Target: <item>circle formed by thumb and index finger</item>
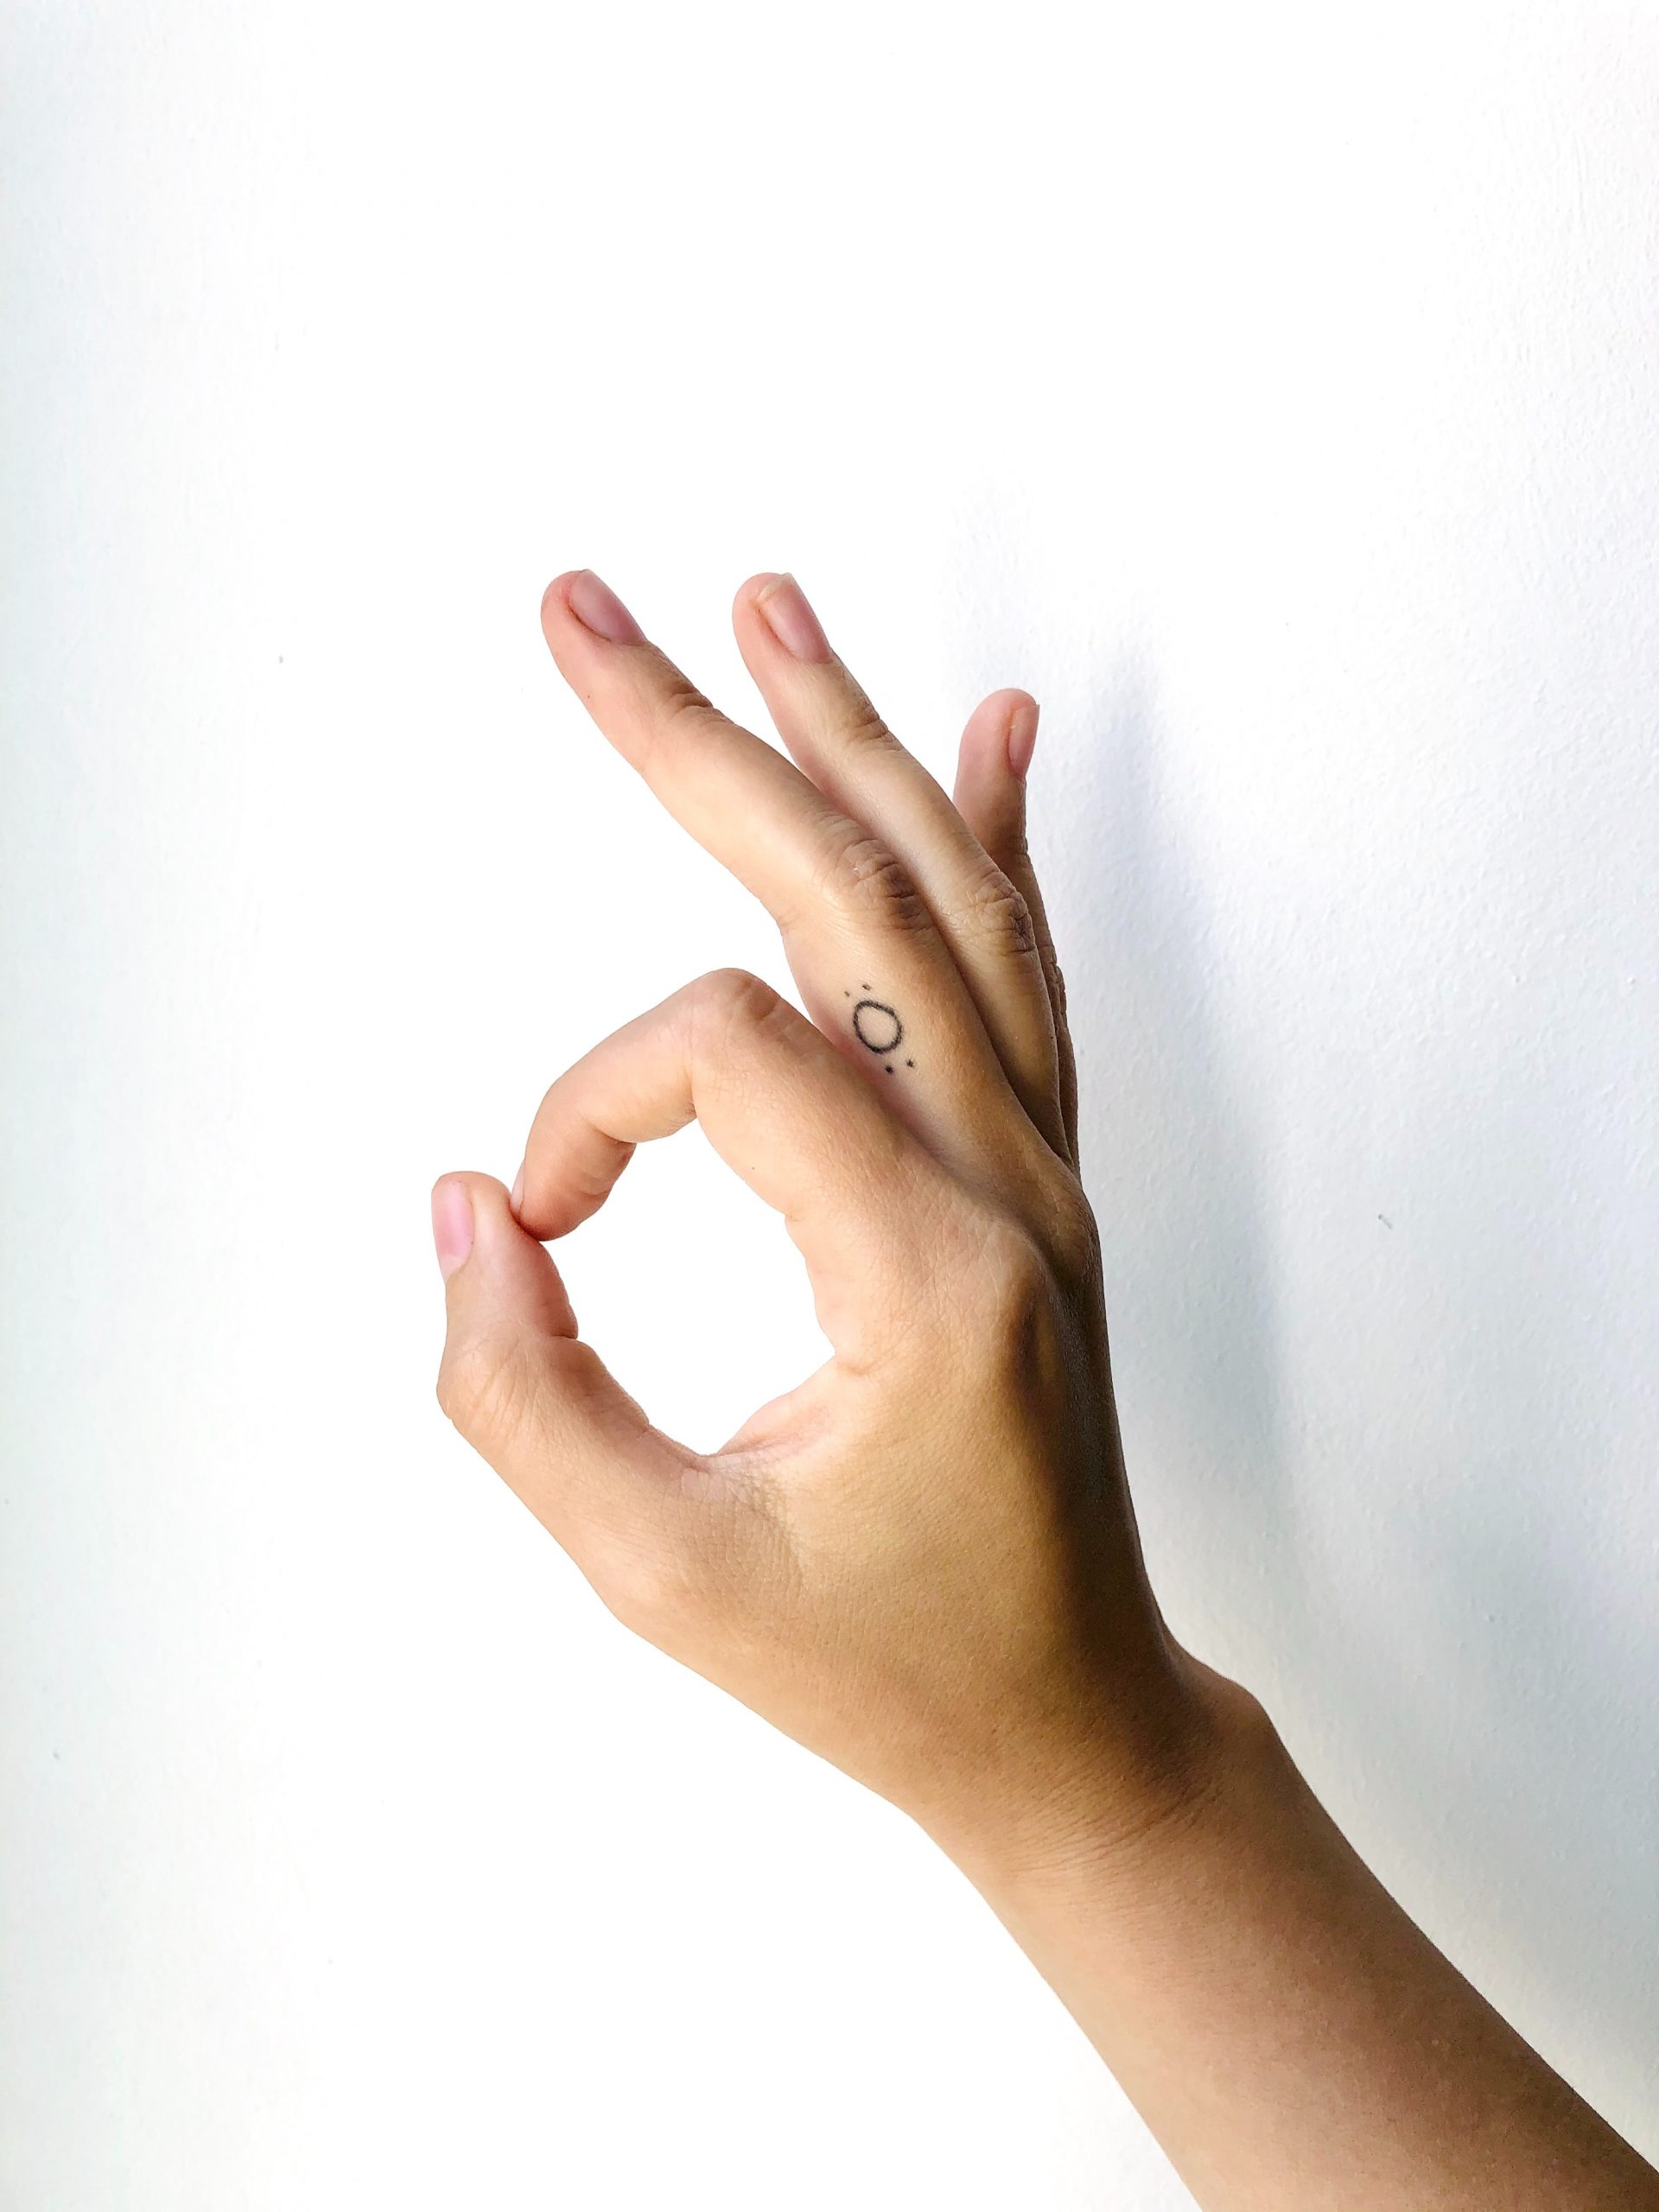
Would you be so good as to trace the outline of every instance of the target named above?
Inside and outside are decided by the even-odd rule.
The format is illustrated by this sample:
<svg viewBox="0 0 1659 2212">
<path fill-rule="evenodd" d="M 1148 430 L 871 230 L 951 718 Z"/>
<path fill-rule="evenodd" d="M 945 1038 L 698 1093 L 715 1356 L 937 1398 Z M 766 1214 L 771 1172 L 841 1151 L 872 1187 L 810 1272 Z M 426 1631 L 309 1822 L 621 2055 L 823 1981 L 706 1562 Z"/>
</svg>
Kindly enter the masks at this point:
<svg viewBox="0 0 1659 2212">
<path fill-rule="evenodd" d="M 810 1271 L 831 1270 L 841 1281 L 918 1264 L 917 1198 L 940 1166 L 834 1043 L 768 984 L 739 970 L 722 970 L 699 979 L 602 1041 L 556 1081 L 540 1103 L 527 1145 L 517 1218 L 537 1238 L 560 1237 L 600 1209 L 639 1142 L 673 1133 L 695 1118 L 721 1156 L 758 1195 L 784 1214 Z M 894 1011 L 871 999 L 860 1007 L 861 1033 L 871 1051 L 891 1054 L 904 1033 Z"/>
</svg>

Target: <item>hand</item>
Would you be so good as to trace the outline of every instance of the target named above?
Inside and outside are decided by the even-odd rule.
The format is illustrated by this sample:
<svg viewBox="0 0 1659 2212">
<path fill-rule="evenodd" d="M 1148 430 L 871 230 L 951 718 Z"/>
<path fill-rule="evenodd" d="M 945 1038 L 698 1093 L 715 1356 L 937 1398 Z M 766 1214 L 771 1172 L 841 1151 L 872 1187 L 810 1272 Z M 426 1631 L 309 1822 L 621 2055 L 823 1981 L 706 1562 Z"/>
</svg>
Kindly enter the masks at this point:
<svg viewBox="0 0 1659 2212">
<path fill-rule="evenodd" d="M 442 1178 L 433 1206 L 449 1313 L 440 1400 L 626 1623 L 910 1812 L 957 1858 L 1077 2019 L 1207 2211 L 1497 2212 L 1546 2201 L 1563 2212 L 1659 2212 L 1659 2177 L 1485 2005 L 1370 1877 L 1303 1782 L 1259 1704 L 1172 1643 L 1145 1582 L 1117 1441 L 1095 1227 L 1077 1176 L 1074 1092 L 1062 994 L 1022 834 L 1035 703 L 1013 690 L 982 702 L 963 734 L 955 805 L 884 727 L 788 577 L 751 578 L 734 607 L 739 645 L 795 764 L 724 718 L 652 645 L 597 578 L 579 571 L 549 588 L 542 620 L 555 658 L 602 729 L 685 826 L 777 917 L 809 1020 L 752 976 L 709 976 L 613 1034 L 556 1082 L 540 1104 L 514 1195 L 480 1174 Z M 696 1118 L 735 1172 L 782 1212 L 807 1265 L 832 1358 L 713 1454 L 695 1454 L 655 1430 L 585 1344 L 545 1245 L 601 1207 L 637 1143 Z"/>
<path fill-rule="evenodd" d="M 1166 1636 L 1142 1571 L 1114 1417 L 1096 1227 L 1077 1175 L 1075 1087 L 1062 988 L 1024 838 L 1025 785 L 1038 709 L 1022 691 L 993 694 L 966 724 L 954 802 L 884 726 L 789 576 L 752 577 L 734 607 L 739 646 L 792 760 L 726 719 L 658 649 L 594 575 L 578 570 L 549 587 L 541 616 L 553 658 L 597 723 L 676 818 L 776 917 L 807 1015 L 747 974 L 709 975 L 619 1031 L 559 1077 L 540 1103 L 514 1193 L 481 1174 L 443 1178 L 433 1197 L 449 1319 L 438 1395 L 450 1418 L 558 1539 L 620 1619 L 963 1847 L 1133 1825 L 1180 1801 L 1193 1751 L 1197 1669 Z M 832 1358 L 799 1388 L 760 1409 L 720 1452 L 696 1454 L 654 1429 L 584 1342 L 545 1246 L 599 1209 L 638 1144 L 695 1118 L 728 1164 L 782 1215 L 806 1263 Z"/>
</svg>

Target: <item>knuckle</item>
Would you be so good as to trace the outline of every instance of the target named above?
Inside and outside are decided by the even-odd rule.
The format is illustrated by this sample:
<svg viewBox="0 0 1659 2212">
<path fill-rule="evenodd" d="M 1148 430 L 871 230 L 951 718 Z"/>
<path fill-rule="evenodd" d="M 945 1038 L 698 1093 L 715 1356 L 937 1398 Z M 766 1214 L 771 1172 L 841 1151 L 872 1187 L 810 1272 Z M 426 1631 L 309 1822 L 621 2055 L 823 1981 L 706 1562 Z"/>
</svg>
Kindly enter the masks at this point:
<svg viewBox="0 0 1659 2212">
<path fill-rule="evenodd" d="M 969 886 L 965 902 L 965 920 L 975 940 L 996 956 L 1015 960 L 1028 960 L 1039 952 L 1038 935 L 1031 909 L 1023 893 L 1001 869 L 993 864 L 976 874 Z"/>
<path fill-rule="evenodd" d="M 851 923 L 909 932 L 931 927 L 931 916 L 907 869 L 880 840 L 860 831 L 835 849 L 824 873 L 822 892 L 830 905 Z"/>
<path fill-rule="evenodd" d="M 1097 1279 L 1101 1270 L 1102 1251 L 1098 1226 L 1091 1206 L 1079 1186 L 1074 1185 L 1056 1202 L 1049 1232 L 1051 1246 L 1062 1269 L 1073 1281 Z"/>
<path fill-rule="evenodd" d="M 498 1442 L 517 1432 L 527 1417 L 533 1390 L 527 1366 L 514 1347 L 505 1347 L 483 1336 L 446 1346 L 438 1376 L 437 1398 L 443 1413 L 463 1436 L 479 1445 Z"/>
<path fill-rule="evenodd" d="M 639 765 L 648 778 L 658 763 L 658 750 L 686 734 L 725 720 L 713 702 L 676 669 L 666 677 L 662 695 L 648 714 Z"/>
<path fill-rule="evenodd" d="M 666 685 L 657 719 L 664 733 L 688 725 L 695 727 L 710 721 L 723 721 L 724 718 L 706 695 L 677 671 Z"/>
<path fill-rule="evenodd" d="M 979 1360 L 994 1377 L 1018 1378 L 1047 1364 L 1050 1348 L 1064 1332 L 1063 1297 L 1059 1281 L 1039 1239 L 1021 1217 L 1005 1217 L 982 1235 L 977 1264 L 975 1301 Z"/>
<path fill-rule="evenodd" d="M 1004 834 L 998 839 L 994 856 L 1004 871 L 1011 875 L 1032 868 L 1030 846 L 1022 809 Z"/>
<path fill-rule="evenodd" d="M 1099 1239 L 1092 1211 L 1074 1179 L 1057 1179 L 1052 1188 L 1025 1198 L 1017 1210 L 977 1208 L 960 1224 L 962 1239 L 951 1274 L 962 1290 L 982 1338 L 1020 1367 L 1032 1356 L 1033 1347 L 1053 1338 L 1065 1313 L 1087 1303 L 1099 1269 Z"/>
<path fill-rule="evenodd" d="M 894 751 L 903 749 L 867 696 L 860 690 L 856 690 L 845 705 L 837 729 L 844 741 L 861 750 Z"/>
<path fill-rule="evenodd" d="M 1020 1214 L 987 1201 L 960 1210 L 953 1224 L 953 1246 L 944 1276 L 955 1286 L 955 1294 L 984 1324 L 1019 1325 L 1020 1317 L 1046 1298 L 1049 1287 L 1049 1269 L 1041 1244 Z"/>
<path fill-rule="evenodd" d="M 709 972 L 689 988 L 688 997 L 693 1022 L 723 1037 L 741 1027 L 763 1029 L 777 1020 L 785 1004 L 779 994 L 761 978 L 734 966 Z"/>
<path fill-rule="evenodd" d="M 1050 1271 L 1042 1247 L 1022 1220 L 1005 1218 L 998 1221 L 985 1239 L 982 1262 L 995 1312 L 1019 1326 L 1033 1309 L 1047 1304 L 1052 1286 Z"/>
<path fill-rule="evenodd" d="M 660 1645 L 672 1644 L 691 1627 L 702 1624 L 710 1605 L 706 1578 L 695 1555 L 677 1547 L 635 1547 L 608 1560 L 594 1582 L 604 1605 L 622 1624 L 650 1642 Z"/>
</svg>

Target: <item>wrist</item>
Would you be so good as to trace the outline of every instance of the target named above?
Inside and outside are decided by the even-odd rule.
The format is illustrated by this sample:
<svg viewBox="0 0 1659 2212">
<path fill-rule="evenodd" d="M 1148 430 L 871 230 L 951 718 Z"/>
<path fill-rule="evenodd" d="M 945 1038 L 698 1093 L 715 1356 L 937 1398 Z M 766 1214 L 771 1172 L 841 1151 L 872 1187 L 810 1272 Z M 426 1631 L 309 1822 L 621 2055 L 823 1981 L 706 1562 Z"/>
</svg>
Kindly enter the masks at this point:
<svg viewBox="0 0 1659 2212">
<path fill-rule="evenodd" d="M 1121 1705 L 1100 1726 L 1056 1731 L 1056 1738 L 1023 1763 L 1017 1777 L 977 1792 L 971 1810 L 923 1821 L 938 1845 L 998 1907 L 1084 1885 L 1095 1891 L 1133 1885 L 1141 1869 L 1166 1861 L 1183 1839 L 1212 1824 L 1236 1818 L 1242 1802 L 1287 1795 L 1296 1774 L 1264 1708 L 1245 1688 L 1177 1649 L 1167 1681 L 1141 1706 L 1126 1745 Z"/>
</svg>

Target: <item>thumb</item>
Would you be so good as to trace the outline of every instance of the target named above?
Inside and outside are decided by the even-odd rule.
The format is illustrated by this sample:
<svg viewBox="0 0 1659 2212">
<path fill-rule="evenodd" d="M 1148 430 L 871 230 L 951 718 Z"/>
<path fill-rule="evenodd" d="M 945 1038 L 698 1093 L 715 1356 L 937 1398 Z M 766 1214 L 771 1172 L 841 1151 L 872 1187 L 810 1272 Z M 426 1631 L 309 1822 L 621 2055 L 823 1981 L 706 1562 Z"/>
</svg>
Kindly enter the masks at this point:
<svg viewBox="0 0 1659 2212">
<path fill-rule="evenodd" d="M 556 1538 L 606 1599 L 688 1532 L 664 1524 L 687 1510 L 679 1479 L 690 1456 L 655 1429 L 588 1346 L 580 1342 L 569 1300 L 549 1252 L 513 1217 L 505 1187 L 486 1174 L 456 1173 L 441 1178 L 431 1193 L 434 1238 L 445 1283 L 447 1331 L 437 1387 L 439 1402 L 453 1423 Z"/>
</svg>

